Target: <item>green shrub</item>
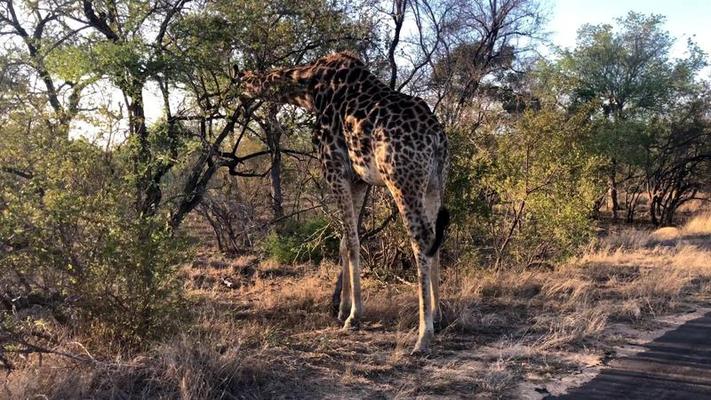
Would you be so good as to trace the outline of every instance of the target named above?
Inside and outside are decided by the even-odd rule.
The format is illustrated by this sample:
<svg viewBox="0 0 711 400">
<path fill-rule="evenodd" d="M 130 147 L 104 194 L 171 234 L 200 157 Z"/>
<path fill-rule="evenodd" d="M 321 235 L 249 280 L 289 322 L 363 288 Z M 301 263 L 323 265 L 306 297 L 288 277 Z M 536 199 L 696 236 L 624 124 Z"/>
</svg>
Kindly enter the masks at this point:
<svg viewBox="0 0 711 400">
<path fill-rule="evenodd" d="M 452 209 L 454 224 L 449 230 L 449 248 L 456 251 L 456 258 L 474 256 L 480 266 L 525 265 L 559 260 L 572 254 L 591 238 L 593 223 L 589 217 L 594 201 L 603 190 L 601 171 L 602 160 L 594 154 L 590 141 L 592 127 L 585 109 L 570 114 L 544 103 L 542 110 L 523 112 L 504 130 L 498 125 L 481 128 L 484 132 L 473 138 L 465 131 L 451 131 L 453 165 L 449 180 L 447 205 Z"/>
<path fill-rule="evenodd" d="M 564 258 L 572 254 L 591 238 L 593 224 L 589 217 L 593 202 L 603 190 L 600 172 L 603 161 L 592 152 L 589 143 L 592 125 L 585 109 L 569 115 L 553 107 L 546 107 L 536 112 L 526 112 L 510 132 L 498 138 L 496 163 L 492 174 L 485 183 L 496 192 L 498 201 L 494 208 L 496 213 L 501 219 L 501 226 L 494 230 L 498 236 L 495 242 L 498 259 L 506 258 L 518 264 L 527 264 Z"/>
<path fill-rule="evenodd" d="M 330 223 L 325 219 L 317 217 L 304 221 L 290 220 L 268 234 L 263 241 L 263 251 L 271 258 L 280 263 L 285 264 L 308 261 L 319 262 L 324 258 L 332 258 L 337 256 L 339 247 L 339 241 Z"/>
<path fill-rule="evenodd" d="M 24 175 L 0 174 L 0 247 L 2 251 L 0 262 L 0 355 L 11 353 L 26 336 L 47 338 L 50 328 L 38 336 L 34 332 L 38 326 L 47 327 L 58 324 L 83 336 L 89 344 L 108 344 L 123 348 L 135 348 L 169 330 L 178 315 L 182 285 L 176 276 L 176 269 L 187 253 L 187 245 L 166 228 L 166 216 L 148 217 L 137 215 L 134 208 L 134 186 L 130 184 L 129 172 L 100 149 L 83 141 L 36 136 L 16 135 L 9 129 L 0 148 L 0 165 L 19 165 Z M 17 158 L 26 160 L 40 154 L 31 164 L 25 164 Z M 29 154 L 19 151 L 29 146 L 33 149 Z"/>
</svg>

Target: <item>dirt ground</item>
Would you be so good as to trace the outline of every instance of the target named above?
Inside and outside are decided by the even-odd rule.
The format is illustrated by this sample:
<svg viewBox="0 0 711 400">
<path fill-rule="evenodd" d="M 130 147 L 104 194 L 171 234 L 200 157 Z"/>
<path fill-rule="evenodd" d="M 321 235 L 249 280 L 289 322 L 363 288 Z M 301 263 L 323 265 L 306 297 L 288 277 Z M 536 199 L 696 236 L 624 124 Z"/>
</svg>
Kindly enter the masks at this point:
<svg viewBox="0 0 711 400">
<path fill-rule="evenodd" d="M 547 314 L 544 303 L 537 301 L 541 288 L 533 284 L 519 286 L 515 297 L 499 292 L 467 302 L 461 298 L 445 300 L 446 327 L 437 335 L 431 354 L 425 357 L 411 357 L 409 351 L 415 340 L 415 288 L 405 285 L 378 287 L 366 280 L 365 322 L 359 331 L 343 333 L 337 320 L 329 316 L 328 274 L 335 274 L 335 267 L 325 268 L 307 280 L 297 281 L 309 272 L 305 266 L 287 270 L 281 268 L 252 272 L 255 275 L 214 279 L 225 287 L 228 281 L 238 288 L 228 290 L 222 296 L 224 317 L 268 333 L 269 338 L 259 337 L 257 346 L 250 348 L 265 363 L 253 371 L 253 381 L 242 395 L 246 398 L 409 399 L 450 399 L 543 398 L 549 394 L 561 394 L 593 377 L 622 351 L 619 347 L 631 343 L 643 343 L 685 321 L 703 304 L 703 300 L 674 304 L 673 313 L 684 313 L 673 318 L 648 318 L 606 324 L 587 333 L 538 327 L 540 317 Z M 583 319 L 579 321 L 581 326 L 597 322 Z M 470 315 L 470 321 L 461 321 L 464 314 Z M 207 297 L 215 298 L 214 292 Z"/>
<path fill-rule="evenodd" d="M 0 377 L 0 398 L 95 399 L 457 399 L 541 399 L 553 395 L 561 395 L 594 378 L 612 360 L 692 318 L 711 302 L 711 215 L 705 215 L 682 227 L 650 231 L 630 230 L 610 236 L 570 262 L 551 269 L 490 271 L 450 266 L 443 272 L 444 323 L 427 357 L 413 357 L 408 354 L 415 342 L 417 305 L 414 286 L 406 283 L 383 283 L 367 276 L 363 279 L 365 315 L 361 330 L 345 333 L 330 312 L 331 295 L 338 267 L 332 264 L 285 266 L 251 257 L 224 258 L 205 251 L 183 269 L 187 293 L 186 322 L 176 334 L 142 354 L 109 358 L 93 357 L 91 364 L 54 356 L 30 362 L 21 370 Z M 71 338 L 62 349 L 67 352 L 89 354 L 81 347 L 82 338 Z"/>
</svg>

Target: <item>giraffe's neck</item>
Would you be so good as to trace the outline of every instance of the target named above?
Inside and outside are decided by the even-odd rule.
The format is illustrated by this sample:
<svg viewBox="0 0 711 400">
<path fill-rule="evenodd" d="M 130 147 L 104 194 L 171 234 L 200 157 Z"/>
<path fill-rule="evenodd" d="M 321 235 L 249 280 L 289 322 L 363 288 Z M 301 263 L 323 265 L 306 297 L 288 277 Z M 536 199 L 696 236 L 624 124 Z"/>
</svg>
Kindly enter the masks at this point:
<svg viewBox="0 0 711 400">
<path fill-rule="evenodd" d="M 283 69 L 275 69 L 265 73 L 257 75 L 258 83 L 257 96 L 281 103 L 292 104 L 306 109 L 310 111 L 314 111 L 314 103 L 312 94 L 310 91 L 309 84 L 313 76 L 313 72 L 311 68 L 306 66 Z"/>
<path fill-rule="evenodd" d="M 335 112 L 339 113 L 348 112 L 350 108 L 358 106 L 358 102 L 351 101 L 354 96 L 372 97 L 378 93 L 384 92 L 389 93 L 390 89 L 367 70 L 362 62 L 356 57 L 346 52 L 326 56 L 311 63 L 290 68 L 274 69 L 263 73 L 247 72 L 243 78 L 245 94 L 252 97 L 257 97 L 280 103 L 294 104 L 318 115 L 330 115 Z"/>
</svg>

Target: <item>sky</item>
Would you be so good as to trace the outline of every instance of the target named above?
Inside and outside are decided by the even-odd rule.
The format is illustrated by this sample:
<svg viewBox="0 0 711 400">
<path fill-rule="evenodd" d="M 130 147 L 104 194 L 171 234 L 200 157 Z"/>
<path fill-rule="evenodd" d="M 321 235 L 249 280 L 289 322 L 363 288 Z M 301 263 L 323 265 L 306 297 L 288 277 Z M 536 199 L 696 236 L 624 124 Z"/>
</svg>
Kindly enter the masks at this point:
<svg viewBox="0 0 711 400">
<path fill-rule="evenodd" d="M 562 47 L 574 47 L 578 27 L 586 23 L 596 24 L 603 23 L 614 23 L 614 19 L 625 15 L 630 11 L 640 12 L 646 14 L 660 14 L 666 16 L 665 28 L 677 39 L 675 46 L 672 50 L 672 56 L 677 57 L 683 56 L 687 37 L 692 37 L 707 54 L 711 54 L 711 0 L 548 0 L 549 8 L 551 12 L 548 28 L 551 34 L 551 41 L 555 44 Z"/>
</svg>

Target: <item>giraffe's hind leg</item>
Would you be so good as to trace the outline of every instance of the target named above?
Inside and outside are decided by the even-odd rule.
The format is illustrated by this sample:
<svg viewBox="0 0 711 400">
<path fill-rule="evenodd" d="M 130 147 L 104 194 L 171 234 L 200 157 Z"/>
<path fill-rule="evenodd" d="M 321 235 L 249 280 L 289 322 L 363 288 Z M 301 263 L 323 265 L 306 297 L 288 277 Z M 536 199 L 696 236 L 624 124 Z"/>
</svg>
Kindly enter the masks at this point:
<svg viewBox="0 0 711 400">
<path fill-rule="evenodd" d="M 430 271 L 431 303 L 434 327 L 437 331 L 441 327 L 442 317 L 440 298 L 440 265 L 439 248 L 431 257 Z M 431 224 L 437 220 L 441 207 L 442 191 L 438 181 L 434 181 L 429 184 L 425 200 L 425 205 L 427 212 L 427 217 Z"/>
<path fill-rule="evenodd" d="M 332 315 L 344 323 L 350 308 L 350 284 L 349 263 L 349 259 L 347 243 L 348 243 L 346 235 L 343 233 L 339 248 L 339 263 L 341 267 L 341 270 L 338 274 L 337 280 L 332 299 Z"/>
<path fill-rule="evenodd" d="M 414 201 L 404 208 L 404 218 L 411 240 L 411 245 L 418 265 L 418 286 L 419 322 L 418 339 L 412 353 L 425 353 L 429 351 L 429 347 L 434 335 L 434 328 L 432 288 L 432 258 L 426 255 L 433 238 L 433 228 L 427 217 L 425 208 L 421 201 Z"/>
<path fill-rule="evenodd" d="M 388 180 L 386 183 L 396 202 L 400 213 L 409 235 L 418 270 L 418 286 L 419 320 L 418 339 L 412 353 L 425 353 L 429 351 L 429 346 L 434 336 L 432 288 L 431 281 L 431 270 L 432 258 L 427 255 L 434 238 L 434 232 L 432 224 L 427 215 L 427 210 L 425 206 L 425 192 L 417 187 L 399 187 L 394 180 Z"/>
</svg>

